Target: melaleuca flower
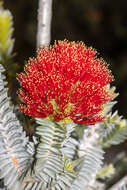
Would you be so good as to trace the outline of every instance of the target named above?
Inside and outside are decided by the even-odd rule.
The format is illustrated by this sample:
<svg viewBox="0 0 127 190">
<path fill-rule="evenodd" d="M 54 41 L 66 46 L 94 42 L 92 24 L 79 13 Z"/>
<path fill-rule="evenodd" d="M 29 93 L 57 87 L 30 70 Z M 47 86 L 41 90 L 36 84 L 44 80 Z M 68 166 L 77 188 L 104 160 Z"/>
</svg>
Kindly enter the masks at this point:
<svg viewBox="0 0 127 190">
<path fill-rule="evenodd" d="M 58 41 L 55 45 L 48 48 L 41 48 L 38 52 L 37 58 L 30 59 L 28 63 L 25 68 L 25 73 L 19 74 L 18 77 L 21 87 L 19 91 L 19 97 L 23 103 L 20 107 L 20 110 L 26 114 L 35 118 L 47 118 L 55 120 L 56 122 L 64 120 L 68 118 L 75 123 L 86 124 L 94 124 L 103 121 L 104 117 L 103 113 L 102 115 L 104 106 L 107 102 L 112 100 L 114 95 L 112 91 L 110 91 L 108 84 L 112 82 L 113 78 L 110 71 L 106 63 L 101 58 L 97 58 L 97 52 L 93 49 L 91 47 L 87 48 L 82 42 L 69 42 L 66 40 L 62 41 Z"/>
</svg>

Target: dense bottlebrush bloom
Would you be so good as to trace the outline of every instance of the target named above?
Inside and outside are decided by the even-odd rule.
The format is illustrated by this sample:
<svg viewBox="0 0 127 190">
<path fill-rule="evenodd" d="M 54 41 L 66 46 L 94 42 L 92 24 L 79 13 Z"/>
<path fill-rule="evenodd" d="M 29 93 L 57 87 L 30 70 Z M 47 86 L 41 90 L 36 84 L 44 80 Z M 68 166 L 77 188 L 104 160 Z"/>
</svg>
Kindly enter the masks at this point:
<svg viewBox="0 0 127 190">
<path fill-rule="evenodd" d="M 31 116 L 35 118 L 51 118 L 58 122 L 67 118 L 73 120 L 73 122 L 83 124 L 94 124 L 103 120 L 105 118 L 102 114 L 104 104 L 113 99 L 113 92 L 111 93 L 109 89 L 108 84 L 112 82 L 113 78 L 110 71 L 108 70 L 107 66 L 101 58 L 97 58 L 97 52 L 93 49 L 91 47 L 87 48 L 82 42 L 69 42 L 65 40 L 63 41 L 58 41 L 58 43 L 48 48 L 41 48 L 38 52 L 37 59 L 30 59 L 28 63 L 25 68 L 25 74 L 23 73 L 18 75 L 18 79 L 21 85 L 21 89 L 19 91 L 19 96 L 24 104 L 20 106 L 20 109 L 27 115 Z"/>
</svg>

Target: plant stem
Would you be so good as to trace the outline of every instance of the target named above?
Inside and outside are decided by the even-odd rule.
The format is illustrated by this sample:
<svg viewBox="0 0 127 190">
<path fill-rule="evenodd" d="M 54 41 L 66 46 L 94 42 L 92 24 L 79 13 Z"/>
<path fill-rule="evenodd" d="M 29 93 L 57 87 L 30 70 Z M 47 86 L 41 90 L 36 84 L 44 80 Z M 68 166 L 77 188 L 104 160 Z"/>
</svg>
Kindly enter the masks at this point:
<svg viewBox="0 0 127 190">
<path fill-rule="evenodd" d="M 127 175 L 124 177 L 114 185 L 108 190 L 117 190 L 122 186 L 123 186 L 127 184 Z"/>
<path fill-rule="evenodd" d="M 38 16 L 38 21 L 37 36 L 37 48 L 40 48 L 41 46 L 45 47 L 43 46 L 48 46 L 50 42 L 50 37 L 51 25 L 52 9 L 52 0 L 39 0 Z"/>
</svg>

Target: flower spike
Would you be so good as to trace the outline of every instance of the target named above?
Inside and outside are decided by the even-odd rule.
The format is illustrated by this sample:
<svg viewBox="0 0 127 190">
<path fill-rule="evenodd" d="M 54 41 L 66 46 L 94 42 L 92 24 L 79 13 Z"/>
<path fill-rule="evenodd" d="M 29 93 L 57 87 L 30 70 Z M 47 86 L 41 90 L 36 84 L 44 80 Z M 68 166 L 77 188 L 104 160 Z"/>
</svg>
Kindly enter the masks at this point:
<svg viewBox="0 0 127 190">
<path fill-rule="evenodd" d="M 30 59 L 28 63 L 25 68 L 25 73 L 19 74 L 18 77 L 21 87 L 19 91 L 19 96 L 24 105 L 20 105 L 20 110 L 26 114 L 35 118 L 47 118 L 52 119 L 58 122 L 62 120 L 66 120 L 68 118 L 75 123 L 86 124 L 94 124 L 103 120 L 105 116 L 103 114 L 103 105 L 112 100 L 114 95 L 109 89 L 108 85 L 113 81 L 113 76 L 112 76 L 107 64 L 101 58 L 97 58 L 97 53 L 94 49 L 90 47 L 86 47 L 83 42 L 69 42 L 67 40 L 59 41 L 52 46 L 48 48 L 41 48 L 38 52 L 37 59 Z"/>
</svg>

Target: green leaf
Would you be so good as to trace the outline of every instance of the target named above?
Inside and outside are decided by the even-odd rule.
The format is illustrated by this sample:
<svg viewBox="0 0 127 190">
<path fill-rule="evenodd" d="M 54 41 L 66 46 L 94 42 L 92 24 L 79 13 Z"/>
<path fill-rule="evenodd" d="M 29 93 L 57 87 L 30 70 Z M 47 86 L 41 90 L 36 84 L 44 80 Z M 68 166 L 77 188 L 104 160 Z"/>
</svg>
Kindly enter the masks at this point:
<svg viewBox="0 0 127 190">
<path fill-rule="evenodd" d="M 90 145 L 84 149 L 84 155 L 81 160 L 81 163 L 76 163 L 81 166 L 76 167 L 77 176 L 72 185 L 71 190 L 77 190 L 82 189 L 83 186 L 85 188 L 96 175 L 101 168 L 103 157 L 104 152 L 103 151 L 100 147 Z"/>
<path fill-rule="evenodd" d="M 127 120 L 123 119 L 120 119 L 122 118 L 118 116 L 117 112 L 116 111 L 113 115 L 109 115 L 106 122 L 100 125 L 101 129 L 101 130 L 99 142 L 103 147 L 110 147 L 112 145 L 117 145 L 123 142 L 127 139 Z"/>
<path fill-rule="evenodd" d="M 107 165 L 109 166 L 104 166 L 99 172 L 96 176 L 97 180 L 98 178 L 101 179 L 109 178 L 115 173 L 115 169 L 112 164 Z"/>
<path fill-rule="evenodd" d="M 5 10 L 1 8 L 0 11 L 0 51 L 1 57 L 5 58 L 3 57 L 6 56 L 4 55 L 9 56 L 12 52 L 14 41 L 14 39 L 12 39 L 13 29 L 14 31 L 13 26 L 13 22 L 12 15 L 9 10 Z"/>
</svg>

